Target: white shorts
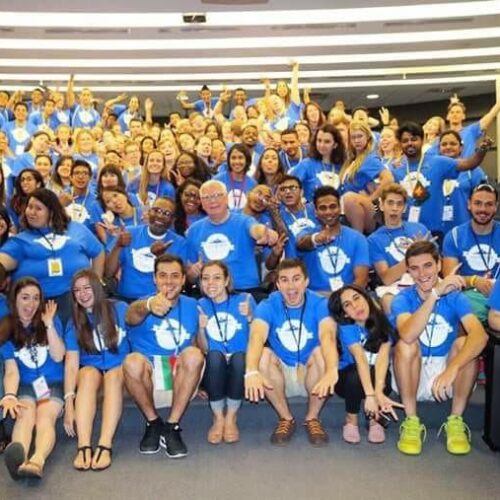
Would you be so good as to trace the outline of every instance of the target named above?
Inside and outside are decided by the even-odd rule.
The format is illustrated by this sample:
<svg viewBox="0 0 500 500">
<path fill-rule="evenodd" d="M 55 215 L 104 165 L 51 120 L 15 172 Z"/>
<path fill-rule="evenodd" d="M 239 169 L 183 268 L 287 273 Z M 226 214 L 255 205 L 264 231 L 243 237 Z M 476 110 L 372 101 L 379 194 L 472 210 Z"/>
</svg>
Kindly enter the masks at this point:
<svg viewBox="0 0 500 500">
<path fill-rule="evenodd" d="M 436 377 L 446 369 L 448 357 L 446 355 L 441 357 L 422 357 L 420 377 L 417 393 L 417 401 L 421 402 L 426 401 L 435 401 L 432 391 L 432 386 Z M 391 366 L 392 374 L 392 389 L 399 394 L 399 390 L 397 386 L 396 379 L 393 368 Z M 452 389 L 447 393 L 450 398 L 452 397 Z"/>
<path fill-rule="evenodd" d="M 284 377 L 285 385 L 285 393 L 287 398 L 300 396 L 305 397 L 309 397 L 306 389 L 304 380 L 298 374 L 303 374 L 305 378 L 306 369 L 306 365 L 300 365 L 300 370 L 295 366 L 291 367 L 282 362 L 281 361 L 281 365 Z"/>
</svg>

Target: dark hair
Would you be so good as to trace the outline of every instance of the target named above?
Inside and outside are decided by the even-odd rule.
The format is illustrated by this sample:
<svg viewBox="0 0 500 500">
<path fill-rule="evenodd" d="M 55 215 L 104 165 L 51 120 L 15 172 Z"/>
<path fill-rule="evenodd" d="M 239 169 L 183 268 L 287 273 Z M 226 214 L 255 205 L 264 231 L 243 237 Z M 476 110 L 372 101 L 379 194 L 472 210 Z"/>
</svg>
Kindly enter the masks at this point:
<svg viewBox="0 0 500 500">
<path fill-rule="evenodd" d="M 340 194 L 339 193 L 334 187 L 326 185 L 327 186 L 321 186 L 316 189 L 313 194 L 313 203 L 316 208 L 317 205 L 317 201 L 318 203 L 319 198 L 330 195 L 335 197 L 339 202 L 340 198 Z"/>
<path fill-rule="evenodd" d="M 317 129 L 310 143 L 309 153 L 309 157 L 322 160 L 322 156 L 317 149 L 316 143 L 319 132 L 331 134 L 336 146 L 332 151 L 330 157 L 330 161 L 334 164 L 339 165 L 344 163 L 346 154 L 344 142 L 340 133 L 332 124 L 326 124 Z"/>
<path fill-rule="evenodd" d="M 298 134 L 295 128 L 288 128 L 284 130 L 280 133 L 280 135 L 281 137 L 285 135 L 292 134 L 298 137 Z"/>
<path fill-rule="evenodd" d="M 0 322 L 0 343 L 5 341 L 11 339 L 16 348 L 21 348 L 28 345 L 47 345 L 48 341 L 46 327 L 42 320 L 42 314 L 44 307 L 44 298 L 43 291 L 38 281 L 31 277 L 24 277 L 19 279 L 12 285 L 9 295 L 9 309 L 10 313 Z M 16 300 L 21 290 L 28 286 L 33 286 L 38 289 L 40 296 L 40 303 L 32 319 L 31 323 L 28 327 L 24 327 L 19 317 L 16 305 Z"/>
<path fill-rule="evenodd" d="M 109 187 L 101 188 L 98 194 L 97 195 L 97 199 L 99 202 L 101 206 L 104 211 L 108 210 L 106 207 L 103 196 L 105 192 L 113 192 L 122 194 L 126 197 L 128 205 L 129 204 L 133 209 L 134 207 L 130 200 L 129 195 L 125 188 L 120 186 L 107 186 Z"/>
<path fill-rule="evenodd" d="M 354 108 L 353 108 L 351 113 L 352 117 L 358 111 L 364 111 L 368 116 L 369 114 L 369 109 L 363 106 L 358 106 Z"/>
<path fill-rule="evenodd" d="M 30 194 L 27 199 L 27 205 L 31 198 L 35 198 L 46 207 L 49 213 L 49 220 L 48 222 L 50 227 L 55 233 L 60 234 L 64 233 L 66 231 L 71 220 L 55 193 L 49 189 L 39 188 Z M 29 229 L 31 229 L 24 212 L 21 218 L 23 226 Z"/>
<path fill-rule="evenodd" d="M 72 176 L 74 171 L 77 167 L 83 167 L 87 169 L 89 173 L 90 176 L 92 176 L 92 170 L 91 166 L 87 161 L 79 159 L 74 160 L 74 161 L 72 166 L 70 175 Z"/>
<path fill-rule="evenodd" d="M 158 270 L 159 265 L 163 263 L 177 263 L 180 267 L 183 275 L 187 274 L 186 273 L 185 267 L 183 262 L 181 258 L 179 256 L 171 254 L 166 253 L 159 256 L 155 259 L 154 266 L 154 275 L 156 275 Z"/>
<path fill-rule="evenodd" d="M 34 178 L 36 183 L 39 184 L 39 187 L 43 187 L 44 183 L 43 179 L 40 173 L 36 170 L 32 168 L 26 168 L 21 170 L 15 179 L 14 184 L 14 190 L 13 195 L 11 199 L 10 205 L 12 209 L 18 216 L 22 215 L 27 204 L 28 198 L 28 194 L 24 193 L 24 192 L 21 186 L 21 181 L 23 174 L 30 173 Z"/>
<path fill-rule="evenodd" d="M 305 278 L 308 278 L 308 273 L 307 268 L 303 261 L 297 258 L 287 258 L 280 261 L 276 269 L 276 276 L 278 277 L 281 271 L 296 268 L 300 268 Z"/>
<path fill-rule="evenodd" d="M 354 320 L 347 316 L 342 305 L 341 296 L 347 290 L 352 290 L 362 296 L 368 304 L 369 308 L 369 315 L 366 321 L 365 325 L 368 335 L 364 347 L 368 352 L 377 353 L 381 345 L 389 340 L 389 338 L 394 336 L 394 330 L 376 299 L 372 298 L 366 290 L 353 284 L 343 286 L 343 287 L 331 294 L 328 303 L 328 307 L 330 314 L 339 325 L 345 325 L 354 324 Z M 340 353 L 340 344 L 338 346 Z"/>
<path fill-rule="evenodd" d="M 445 130 L 439 135 L 439 142 L 440 144 L 444 136 L 449 135 L 451 135 L 455 137 L 461 146 L 463 146 L 463 141 L 459 133 L 454 130 L 449 129 Z"/>
<path fill-rule="evenodd" d="M 11 228 L 11 222 L 10 217 L 8 211 L 6 207 L 2 205 L 0 205 L 0 219 L 2 219 L 6 224 L 7 228 L 4 234 L 0 236 L 0 248 L 6 242 L 9 237 L 9 233 Z"/>
<path fill-rule="evenodd" d="M 309 122 L 307 116 L 307 108 L 313 106 L 311 107 L 315 107 L 318 110 L 319 114 L 318 127 L 320 127 L 324 125 L 326 121 L 326 118 L 324 113 L 320 105 L 314 101 L 309 101 L 304 107 L 304 113 L 303 111 L 304 120 L 309 126 Z"/>
<path fill-rule="evenodd" d="M 430 254 L 433 259 L 436 263 L 439 262 L 440 258 L 439 250 L 435 243 L 426 240 L 417 241 L 412 243 L 406 251 L 405 258 L 406 265 L 408 266 L 410 258 L 425 254 Z"/>
<path fill-rule="evenodd" d="M 280 185 L 288 181 L 293 181 L 297 183 L 300 189 L 304 188 L 303 187 L 302 181 L 297 177 L 292 175 L 286 174 L 280 179 L 279 183 Z"/>
<path fill-rule="evenodd" d="M 197 155 L 191 152 L 186 151 L 182 150 L 176 159 L 174 168 L 178 171 L 177 165 L 180 158 L 186 155 L 192 159 L 194 163 L 194 170 L 190 177 L 191 178 L 201 181 L 202 183 L 210 179 L 210 175 L 208 167 L 205 161 Z M 171 181 L 174 185 L 174 187 L 178 187 L 174 176 Z"/>
<path fill-rule="evenodd" d="M 114 164 L 105 164 L 99 172 L 97 182 L 97 193 L 100 194 L 103 188 L 102 183 L 102 177 L 106 174 L 110 173 L 116 176 L 118 180 L 117 186 L 126 191 L 126 186 L 125 182 L 123 178 L 122 170 Z"/>
<path fill-rule="evenodd" d="M 273 185 L 276 185 L 280 183 L 282 178 L 285 173 L 285 170 L 280 157 L 279 152 L 276 148 L 270 147 L 265 148 L 260 156 L 255 172 L 254 177 L 258 184 L 266 184 L 266 180 L 265 175 L 262 169 L 262 162 L 264 155 L 267 151 L 274 151 L 276 154 L 278 162 L 278 166 L 276 174 L 276 180 Z"/>
<path fill-rule="evenodd" d="M 226 292 L 229 294 L 233 293 L 233 282 L 231 274 L 229 268 L 226 263 L 220 260 L 209 260 L 203 264 L 200 273 L 200 283 L 201 281 L 201 276 L 204 270 L 209 267 L 215 267 L 213 266 L 219 267 L 222 271 L 225 279 L 229 279 L 228 284 L 226 287 Z"/>
<path fill-rule="evenodd" d="M 176 198 L 175 203 L 176 207 L 174 225 L 174 229 L 179 235 L 183 236 L 188 228 L 187 219 L 187 215 L 182 204 L 182 195 L 187 188 L 191 186 L 196 186 L 199 190 L 202 184 L 203 183 L 196 179 L 187 179 L 179 186 L 176 192 Z M 200 212 L 205 213 L 201 205 L 200 206 Z"/>
<path fill-rule="evenodd" d="M 25 108 L 26 110 L 27 111 L 28 111 L 28 107 L 26 103 L 24 102 L 17 102 L 14 106 L 13 110 L 15 111 L 16 109 L 17 108 L 21 106 Z"/>
<path fill-rule="evenodd" d="M 422 126 L 414 122 L 407 121 L 402 124 L 398 129 L 396 135 L 398 141 L 401 141 L 401 137 L 405 132 L 410 134 L 412 136 L 416 136 L 422 139 L 424 138 L 424 132 Z"/>
<path fill-rule="evenodd" d="M 227 161 L 228 171 L 231 172 L 231 166 L 230 161 L 233 151 L 237 151 L 243 154 L 245 158 L 245 166 L 244 173 L 246 174 L 250 167 L 252 162 L 252 158 L 249 149 L 244 145 L 240 143 L 235 143 L 230 149 L 227 156 Z"/>
<path fill-rule="evenodd" d="M 63 185 L 63 182 L 58 172 L 58 168 L 67 160 L 71 160 L 70 174 L 71 176 L 71 172 L 74 162 L 73 157 L 70 155 L 62 155 L 57 159 L 52 176 L 52 180 L 57 184 L 61 186 Z"/>
<path fill-rule="evenodd" d="M 116 315 L 114 307 L 114 302 L 106 298 L 104 290 L 96 273 L 90 269 L 83 269 L 74 274 L 71 287 L 72 293 L 72 315 L 74 326 L 77 336 L 79 346 L 88 353 L 95 354 L 99 352 L 95 345 L 93 335 L 94 326 L 92 325 L 84 308 L 78 304 L 73 292 L 74 287 L 77 280 L 83 278 L 87 278 L 92 289 L 94 300 L 92 311 L 96 327 L 98 330 L 97 334 L 101 334 L 104 341 L 104 345 L 111 351 L 116 353 L 118 349 L 118 345 L 119 335 L 116 326 Z"/>
<path fill-rule="evenodd" d="M 210 90 L 208 86 L 205 84 L 201 87 L 200 92 L 202 91 L 209 90 Z"/>
</svg>

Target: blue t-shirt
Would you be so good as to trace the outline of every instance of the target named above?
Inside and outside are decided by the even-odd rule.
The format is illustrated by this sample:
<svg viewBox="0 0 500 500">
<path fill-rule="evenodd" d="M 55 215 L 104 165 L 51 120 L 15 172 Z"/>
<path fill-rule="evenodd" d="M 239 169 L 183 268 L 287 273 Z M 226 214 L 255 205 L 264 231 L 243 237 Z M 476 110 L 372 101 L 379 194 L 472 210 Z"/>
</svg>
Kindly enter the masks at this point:
<svg viewBox="0 0 500 500">
<path fill-rule="evenodd" d="M 292 101 L 284 113 L 278 116 L 271 121 L 266 122 L 266 126 L 272 131 L 278 131 L 282 132 L 286 129 L 293 128 L 298 121 L 300 121 L 301 115 L 301 105 L 296 103 Z"/>
<path fill-rule="evenodd" d="M 337 335 L 340 342 L 341 350 L 339 362 L 339 370 L 341 370 L 356 363 L 355 359 L 349 349 L 349 348 L 355 344 L 359 344 L 364 348 L 368 335 L 366 328 L 356 324 L 348 324 L 346 325 L 338 325 L 338 331 Z M 377 353 L 373 353 L 365 350 L 366 357 L 370 366 L 374 366 L 376 361 Z"/>
<path fill-rule="evenodd" d="M 176 304 L 165 317 L 159 317 L 150 313 L 145 318 L 143 322 L 138 325 L 128 327 L 128 334 L 132 352 L 138 352 L 151 359 L 156 355 L 167 356 L 178 355 L 186 348 L 192 345 L 194 339 L 198 332 L 198 318 L 197 301 L 192 298 L 180 295 Z"/>
<path fill-rule="evenodd" d="M 319 325 L 322 320 L 329 317 L 326 299 L 307 289 L 305 306 L 297 307 L 286 307 L 281 292 L 274 292 L 265 300 L 258 304 L 254 319 L 266 322 L 269 328 L 267 341 L 272 351 L 288 366 L 295 366 L 299 363 L 306 364 L 313 351 L 319 344 Z"/>
<path fill-rule="evenodd" d="M 157 241 L 166 242 L 173 242 L 171 246 L 167 249 L 167 253 L 177 255 L 185 262 L 187 256 L 185 239 L 170 229 L 164 234 L 160 236 L 156 236 L 151 233 L 147 225 L 140 225 L 138 226 L 127 226 L 125 230 L 131 234 L 131 242 L 129 246 L 121 248 L 119 260 L 121 269 L 121 275 L 118 284 L 118 294 L 129 299 L 134 299 L 155 293 L 156 289 L 154 282 L 154 262 L 156 257 L 150 251 L 151 245 Z M 112 249 L 117 241 L 114 237 L 109 247 Z"/>
<path fill-rule="evenodd" d="M 98 168 L 99 170 L 99 158 L 98 154 L 94 153 L 88 154 L 75 153 L 72 155 L 74 160 L 82 160 L 87 162 L 91 166 L 92 174 L 94 179 L 97 178 Z"/>
<path fill-rule="evenodd" d="M 128 110 L 128 106 L 123 104 L 117 104 L 113 106 L 113 111 L 118 117 L 118 122 L 120 125 L 121 129 L 124 133 L 129 130 L 129 124 L 131 119 L 142 119 L 140 113 L 136 112 L 132 113 Z"/>
<path fill-rule="evenodd" d="M 246 174 L 242 181 L 233 180 L 229 172 L 218 173 L 213 179 L 221 182 L 226 186 L 228 195 L 228 205 L 231 210 L 241 210 L 245 207 L 247 200 L 246 194 L 254 187 L 258 184 L 254 179 L 247 175 Z"/>
<path fill-rule="evenodd" d="M 48 383 L 62 383 L 64 376 L 64 361 L 57 362 L 52 359 L 49 352 L 49 345 L 36 345 L 31 347 L 25 346 L 17 349 L 10 339 L 0 347 L 0 357 L 7 361 L 11 359 L 15 360 L 19 371 L 21 384 L 30 384 L 43 375 Z M 63 332 L 61 323 L 58 317 L 54 317 L 54 323 L 55 331 L 59 337 L 62 337 Z"/>
<path fill-rule="evenodd" d="M 425 237 L 429 232 L 425 226 L 419 223 L 407 222 L 403 222 L 399 228 L 389 228 L 383 225 L 368 237 L 368 241 L 370 256 L 370 260 L 373 265 L 379 262 L 386 262 L 389 267 L 396 265 L 404 259 L 407 248 L 415 241 L 416 237 Z"/>
<path fill-rule="evenodd" d="M 494 221 L 493 230 L 488 234 L 477 234 L 472 230 L 472 226 L 470 222 L 461 225 L 453 229 L 445 235 L 443 246 L 443 257 L 451 257 L 457 259 L 462 265 L 459 270 L 459 274 L 465 276 L 469 276 L 478 274 L 483 276 L 487 271 L 491 272 L 491 277 L 496 277 L 498 271 L 500 252 L 500 222 Z"/>
<path fill-rule="evenodd" d="M 71 124 L 74 129 L 81 128 L 90 129 L 98 125 L 101 120 L 100 114 L 92 107 L 87 109 L 84 108 L 79 105 L 74 105 L 71 110 L 72 113 L 71 118 Z"/>
<path fill-rule="evenodd" d="M 295 258 L 299 256 L 296 246 L 297 237 L 300 233 L 308 228 L 315 228 L 318 222 L 315 216 L 314 207 L 308 203 L 305 208 L 293 213 L 288 208 L 281 204 L 279 209 L 281 217 L 287 228 L 288 232 L 288 239 L 284 250 L 285 258 Z"/>
<path fill-rule="evenodd" d="M 385 169 L 379 157 L 376 153 L 370 153 L 365 159 L 356 173 L 353 178 L 345 178 L 342 183 L 341 190 L 342 194 L 350 192 L 358 193 L 362 191 L 366 191 L 369 184 L 374 182 L 379 177 L 381 172 Z"/>
<path fill-rule="evenodd" d="M 448 355 L 454 342 L 457 337 L 460 320 L 472 312 L 469 301 L 463 293 L 456 291 L 443 296 L 436 302 L 433 310 L 429 317 L 428 323 L 419 338 L 422 357 L 442 357 Z M 395 327 L 397 327 L 397 320 L 398 316 L 404 313 L 414 314 L 421 306 L 423 302 L 416 290 L 415 285 L 401 291 L 394 299 L 391 304 L 391 315 Z"/>
<path fill-rule="evenodd" d="M 249 299 L 249 303 L 251 311 L 255 311 L 256 307 L 256 303 L 252 296 L 247 294 L 230 294 L 227 300 L 220 303 L 216 303 L 208 298 L 202 298 L 197 302 L 209 320 L 204 330 L 208 346 L 208 351 L 218 351 L 227 354 L 233 354 L 237 352 L 246 352 L 247 348 L 250 328 L 247 318 L 240 313 L 239 308 L 240 304 Z"/>
<path fill-rule="evenodd" d="M 210 100 L 209 108 L 206 103 L 201 99 L 198 100 L 193 103 L 193 109 L 198 112 L 201 113 L 206 117 L 212 118 L 215 106 L 216 106 L 219 100 L 217 97 L 212 97 Z"/>
<path fill-rule="evenodd" d="M 359 266 L 369 267 L 370 263 L 367 239 L 357 231 L 342 225 L 340 232 L 333 241 L 325 245 L 321 245 L 309 251 L 303 251 L 302 256 L 308 270 L 310 282 L 310 289 L 318 291 L 337 290 L 343 286 L 354 282 L 354 269 Z M 298 235 L 297 241 L 303 236 L 321 231 L 322 227 L 318 224 L 315 228 L 308 228 Z"/>
<path fill-rule="evenodd" d="M 500 279 L 497 279 L 490 295 L 488 302 L 488 306 L 492 309 L 498 311 L 500 311 Z"/>
<path fill-rule="evenodd" d="M 340 165 L 330 165 L 324 164 L 321 160 L 313 158 L 305 158 L 295 167 L 290 170 L 289 174 L 294 176 L 300 179 L 302 183 L 305 197 L 307 201 L 312 201 L 315 189 L 324 185 L 329 185 L 338 188 L 340 184 L 339 173 L 340 169 Z"/>
<path fill-rule="evenodd" d="M 228 266 L 234 281 L 234 287 L 238 290 L 258 287 L 260 283 L 259 274 L 254 252 L 256 244 L 250 233 L 251 229 L 257 222 L 253 218 L 243 214 L 235 213 L 230 213 L 229 217 L 223 224 L 214 224 L 208 217 L 194 223 L 187 231 L 187 251 L 189 263 L 193 264 L 201 258 L 203 262 L 210 260 L 222 260 Z"/>
<path fill-rule="evenodd" d="M 55 234 L 49 227 L 38 230 L 29 229 L 11 237 L 2 248 L 1 252 L 6 254 L 17 262 L 17 267 L 13 274 L 14 280 L 27 276 L 37 278 L 46 297 L 56 297 L 70 290 L 72 277 L 77 271 L 90 267 L 90 260 L 98 256 L 103 250 L 102 244 L 84 225 L 71 221 L 66 231 L 62 234 Z"/>
<path fill-rule="evenodd" d="M 117 352 L 110 351 L 105 343 L 105 340 L 100 329 L 94 326 L 93 333 L 93 338 L 95 349 L 99 352 L 98 354 L 86 352 L 78 343 L 78 333 L 72 319 L 68 323 L 65 334 L 65 342 L 67 351 L 72 351 L 79 352 L 80 366 L 91 366 L 101 370 L 110 370 L 122 364 L 126 356 L 130 351 L 130 346 L 127 337 L 127 327 L 125 323 L 125 317 L 127 308 L 127 304 L 120 302 L 114 302 L 113 306 L 115 314 L 115 325 L 118 335 Z M 91 314 L 87 314 L 91 324 L 95 325 L 95 317 Z"/>
<path fill-rule="evenodd" d="M 24 152 L 26 146 L 30 140 L 32 135 L 36 132 L 36 128 L 27 121 L 24 125 L 18 126 L 15 120 L 7 122 L 4 126 L 3 129 L 7 135 L 9 147 L 16 157 Z"/>
<path fill-rule="evenodd" d="M 292 168 L 296 167 L 301 161 L 303 161 L 307 152 L 302 145 L 299 150 L 299 158 L 297 159 L 290 158 L 284 150 L 280 149 L 278 153 L 280 159 L 283 166 L 285 173 L 289 172 Z"/>
<path fill-rule="evenodd" d="M 418 173 L 418 162 L 409 162 L 404 156 L 400 167 L 390 169 L 396 182 L 400 183 L 407 190 L 408 196 L 408 208 L 409 220 L 413 222 L 419 222 L 423 224 L 431 231 L 443 231 L 444 201 L 445 201 L 442 189 L 443 182 L 448 179 L 456 179 L 459 174 L 457 167 L 458 160 L 439 155 L 424 155 L 422 163 L 420 173 Z M 428 191 L 428 197 L 423 201 L 418 201 L 413 198 L 413 192 L 415 184 L 418 181 Z M 420 212 L 416 218 L 411 215 L 417 213 L 411 206 L 415 206 L 420 208 Z"/>
<path fill-rule="evenodd" d="M 480 127 L 480 123 L 481 122 L 477 121 L 465 127 L 459 131 L 459 135 L 461 136 L 463 144 L 462 151 L 462 157 L 466 158 L 473 155 L 475 151 L 477 141 L 484 133 Z"/>
</svg>

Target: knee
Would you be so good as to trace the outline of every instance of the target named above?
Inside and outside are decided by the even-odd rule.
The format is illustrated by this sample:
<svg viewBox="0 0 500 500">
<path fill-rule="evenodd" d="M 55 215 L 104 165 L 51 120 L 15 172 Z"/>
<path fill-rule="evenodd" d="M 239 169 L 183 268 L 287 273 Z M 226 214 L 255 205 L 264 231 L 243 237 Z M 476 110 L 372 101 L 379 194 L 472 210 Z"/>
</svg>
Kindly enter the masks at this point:
<svg viewBox="0 0 500 500">
<path fill-rule="evenodd" d="M 123 365 L 123 375 L 127 378 L 137 380 L 141 379 L 144 371 L 144 358 L 141 354 L 137 353 L 130 353 L 125 359 Z"/>
<path fill-rule="evenodd" d="M 206 355 L 206 359 L 207 365 L 213 368 L 222 366 L 222 365 L 226 366 L 226 359 L 223 353 L 219 351 L 209 351 Z"/>
<path fill-rule="evenodd" d="M 83 383 L 98 383 L 100 379 L 101 375 L 99 371 L 95 367 L 91 366 L 86 366 L 79 369 L 78 380 L 79 386 Z"/>
<path fill-rule="evenodd" d="M 420 350 L 418 342 L 414 342 L 409 344 L 400 340 L 396 344 L 394 354 L 395 360 L 396 362 L 401 361 L 410 362 L 419 357 L 420 357 Z"/>
<path fill-rule="evenodd" d="M 237 352 L 233 354 L 232 353 L 229 363 L 232 370 L 244 370 L 245 364 L 245 353 L 241 352 Z"/>
<path fill-rule="evenodd" d="M 182 369 L 192 373 L 199 373 L 203 366 L 205 358 L 201 350 L 195 347 L 190 347 L 182 353 L 180 358 L 180 362 Z"/>
<path fill-rule="evenodd" d="M 268 374 L 272 368 L 272 366 L 276 364 L 276 357 L 269 348 L 265 347 L 263 350 L 261 358 L 259 362 L 259 371 L 264 374 Z"/>
</svg>

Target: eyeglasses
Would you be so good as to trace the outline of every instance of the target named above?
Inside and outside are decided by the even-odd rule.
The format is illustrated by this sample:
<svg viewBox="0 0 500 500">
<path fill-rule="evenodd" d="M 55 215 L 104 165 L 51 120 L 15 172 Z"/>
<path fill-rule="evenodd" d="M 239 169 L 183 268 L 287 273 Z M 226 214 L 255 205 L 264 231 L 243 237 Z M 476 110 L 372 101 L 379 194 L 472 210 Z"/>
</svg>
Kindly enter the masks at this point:
<svg viewBox="0 0 500 500">
<path fill-rule="evenodd" d="M 287 186 L 280 186 L 279 189 L 280 192 L 286 192 L 290 191 L 291 192 L 295 192 L 300 189 L 299 186 L 295 185 L 289 185 Z"/>
<path fill-rule="evenodd" d="M 90 174 L 89 172 L 85 170 L 86 171 L 81 170 L 83 171 L 73 171 L 73 176 L 90 176 Z"/>
<path fill-rule="evenodd" d="M 204 195 L 200 196 L 200 199 L 203 201 L 213 201 L 218 200 L 225 196 L 225 193 L 219 192 L 208 195 Z"/>
<path fill-rule="evenodd" d="M 157 207 L 152 207 L 150 210 L 156 214 L 168 217 L 172 216 L 173 212 L 167 209 L 165 209 Z"/>
</svg>

